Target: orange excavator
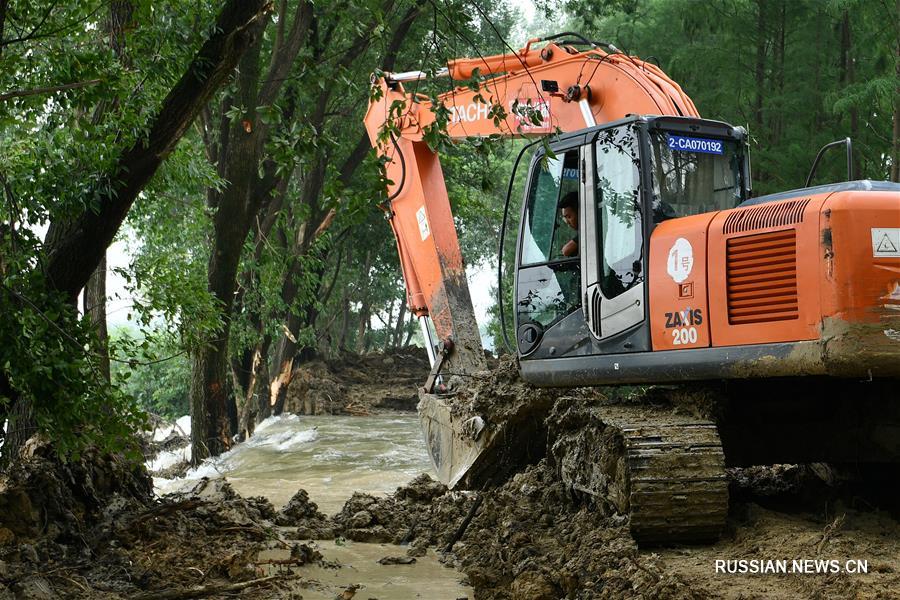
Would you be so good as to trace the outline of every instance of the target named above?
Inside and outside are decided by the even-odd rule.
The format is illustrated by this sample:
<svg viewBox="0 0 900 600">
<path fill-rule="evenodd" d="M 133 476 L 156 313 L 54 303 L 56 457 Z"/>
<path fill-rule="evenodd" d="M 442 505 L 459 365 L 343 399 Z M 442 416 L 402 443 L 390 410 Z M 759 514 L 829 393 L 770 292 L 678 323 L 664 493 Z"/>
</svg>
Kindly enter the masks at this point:
<svg viewBox="0 0 900 600">
<path fill-rule="evenodd" d="M 556 439 L 552 451 L 565 481 L 576 491 L 613 498 L 616 510 L 630 514 L 632 533 L 641 544 L 715 539 L 724 524 L 728 495 L 724 467 L 732 465 L 827 461 L 854 465 L 900 461 L 900 221 L 900 184 L 852 180 L 849 138 L 822 148 L 804 188 L 752 198 L 747 131 L 700 117 L 691 99 L 658 66 L 570 32 L 533 40 L 517 53 L 450 61 L 440 72 L 378 73 L 365 122 L 371 141 L 385 162 L 388 181 L 387 217 L 395 233 L 410 309 L 419 317 L 433 369 L 420 393 L 419 410 L 429 451 L 440 479 L 452 487 L 477 487 L 498 448 L 515 440 L 509 427 L 454 404 L 454 391 L 441 373 L 472 374 L 487 368 L 438 154 L 426 144 L 439 128 L 456 141 L 477 136 L 544 137 L 528 164 L 515 253 L 514 330 L 521 377 L 533 385 L 551 387 L 698 382 L 717 385 L 717 405 L 709 418 L 655 412 L 648 403 L 598 409 L 583 415 L 583 431 Z M 809 187 L 821 153 L 833 145 L 847 148 L 848 181 Z M 441 95 L 437 104 L 414 91 L 419 81 L 437 77 L 469 83 Z"/>
</svg>

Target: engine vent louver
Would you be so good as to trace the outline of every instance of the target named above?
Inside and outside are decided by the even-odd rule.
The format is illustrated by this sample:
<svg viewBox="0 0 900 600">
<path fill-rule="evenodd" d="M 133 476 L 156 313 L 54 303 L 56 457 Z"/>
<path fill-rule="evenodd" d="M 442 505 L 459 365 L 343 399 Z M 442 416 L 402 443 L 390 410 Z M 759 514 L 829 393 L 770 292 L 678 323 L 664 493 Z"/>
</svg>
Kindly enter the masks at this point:
<svg viewBox="0 0 900 600">
<path fill-rule="evenodd" d="M 728 239 L 726 249 L 727 302 L 729 323 L 733 325 L 799 319 L 796 255 L 796 230 L 786 230 Z"/>
<path fill-rule="evenodd" d="M 802 199 L 768 203 L 750 208 L 736 210 L 729 214 L 723 226 L 723 234 L 729 234 L 796 224 L 802 221 L 805 208 L 809 203 L 811 199 Z"/>
</svg>

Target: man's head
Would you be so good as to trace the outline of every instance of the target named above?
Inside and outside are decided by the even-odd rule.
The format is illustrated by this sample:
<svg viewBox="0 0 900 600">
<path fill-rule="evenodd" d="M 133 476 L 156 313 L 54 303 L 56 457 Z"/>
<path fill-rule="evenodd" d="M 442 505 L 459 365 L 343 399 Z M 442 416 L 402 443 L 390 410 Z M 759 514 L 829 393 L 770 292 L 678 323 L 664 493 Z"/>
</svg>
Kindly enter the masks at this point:
<svg viewBox="0 0 900 600">
<path fill-rule="evenodd" d="M 566 224 L 572 229 L 577 230 L 578 228 L 578 196 L 577 192 L 573 191 L 566 194 L 559 203 L 559 208 L 561 211 L 561 215 Z"/>
</svg>

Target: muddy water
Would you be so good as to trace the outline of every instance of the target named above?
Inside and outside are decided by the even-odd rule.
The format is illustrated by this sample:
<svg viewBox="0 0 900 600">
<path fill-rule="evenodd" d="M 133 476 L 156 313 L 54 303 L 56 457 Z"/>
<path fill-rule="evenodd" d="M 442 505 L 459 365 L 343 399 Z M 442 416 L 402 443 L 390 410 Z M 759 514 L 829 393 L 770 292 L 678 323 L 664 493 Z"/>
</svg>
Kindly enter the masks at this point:
<svg viewBox="0 0 900 600">
<path fill-rule="evenodd" d="M 154 483 L 159 494 L 190 489 L 203 477 L 226 477 L 236 490 L 244 496 L 263 495 L 278 508 L 285 504 L 298 489 L 305 489 L 324 514 L 335 514 L 354 491 L 384 496 L 423 472 L 433 474 L 416 417 L 411 415 L 364 417 L 307 416 L 285 415 L 262 421 L 253 437 L 222 456 L 188 472 L 185 478 L 170 480 L 155 478 Z M 349 542 L 318 541 L 317 545 L 326 560 L 341 564 L 338 569 L 312 565 L 302 567 L 297 571 L 310 585 L 303 590 L 303 598 L 333 599 L 350 585 L 361 585 L 362 598 L 390 598 L 398 600 L 424 598 L 453 600 L 472 597 L 472 588 L 459 584 L 463 574 L 443 566 L 432 552 L 412 565 L 380 565 L 377 561 L 386 556 L 404 556 L 407 548 L 389 545 Z M 156 458 L 156 467 L 190 457 L 187 449 Z M 286 558 L 286 552 L 272 551 L 272 558 Z"/>
<path fill-rule="evenodd" d="M 473 597 L 472 588 L 459 584 L 460 574 L 442 565 L 432 550 L 427 555 L 416 559 L 416 563 L 408 565 L 380 565 L 377 560 L 387 556 L 403 556 L 403 550 L 394 545 L 351 542 L 318 541 L 313 545 L 324 555 L 325 560 L 340 563 L 340 569 L 326 564 L 305 565 L 296 570 L 304 579 L 302 595 L 303 600 L 333 600 L 341 597 L 342 592 L 353 586 L 360 586 L 356 598 L 403 600 L 427 599 L 432 600 L 467 600 Z M 287 550 L 274 550 L 260 554 L 260 559 L 285 559 L 289 554 Z M 271 573 L 277 572 L 277 568 L 272 568 Z"/>
<path fill-rule="evenodd" d="M 157 490 L 161 494 L 190 487 L 202 477 L 225 476 L 241 495 L 264 495 L 277 507 L 284 505 L 299 488 L 305 489 L 325 514 L 336 513 L 355 490 L 376 495 L 387 494 L 422 472 L 433 474 L 416 417 L 409 415 L 366 417 L 306 416 L 286 415 L 262 421 L 253 437 L 224 455 L 189 472 L 184 479 L 169 480 L 155 479 Z"/>
</svg>

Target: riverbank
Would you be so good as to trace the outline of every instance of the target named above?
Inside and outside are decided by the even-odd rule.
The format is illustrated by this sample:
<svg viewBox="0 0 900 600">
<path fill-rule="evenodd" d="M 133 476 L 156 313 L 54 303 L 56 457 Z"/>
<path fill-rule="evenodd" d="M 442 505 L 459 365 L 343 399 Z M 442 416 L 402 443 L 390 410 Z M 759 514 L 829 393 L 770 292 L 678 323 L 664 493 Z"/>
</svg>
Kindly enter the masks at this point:
<svg viewBox="0 0 900 600">
<path fill-rule="evenodd" d="M 799 467 L 730 471 L 733 504 L 724 538 L 714 545 L 660 549 L 639 549 L 629 535 L 627 519 L 570 496 L 546 460 L 525 468 L 500 486 L 480 494 L 452 492 L 423 474 L 388 496 L 354 493 L 334 516 L 325 515 L 303 489 L 278 509 L 265 497 L 242 497 L 226 480 L 201 480 L 187 492 L 153 499 L 146 474 L 113 457 L 86 456 L 81 462 L 61 464 L 46 444 L 34 443 L 21 467 L 0 482 L 0 598 L 147 598 L 230 597 L 239 591 L 242 598 L 413 598 L 416 589 L 430 591 L 429 598 L 513 599 L 663 597 L 669 598 L 888 597 L 900 587 L 900 526 L 894 516 L 837 487 L 825 489 L 812 471 Z M 832 572 L 742 574 L 716 571 L 716 561 L 759 560 L 865 562 L 868 573 Z"/>
<path fill-rule="evenodd" d="M 62 464 L 47 443 L 33 439 L 16 469 L 0 479 L 0 598 L 228 598 L 392 598 L 417 597 L 487 600 L 625 598 L 888 598 L 900 587 L 900 525 L 890 477 L 865 484 L 823 466 L 784 465 L 727 470 L 730 504 L 726 529 L 717 544 L 640 549 L 630 536 L 628 516 L 616 514 L 607 499 L 575 494 L 562 482 L 551 451 L 553 424 L 539 419 L 535 406 L 544 407 L 548 420 L 582 402 L 617 402 L 595 390 L 536 390 L 519 382 L 511 365 L 502 366 L 468 385 L 469 397 L 489 419 L 512 413 L 530 421 L 531 452 L 507 452 L 489 484 L 477 492 L 451 491 L 422 473 L 430 468 L 413 414 L 389 414 L 368 417 L 283 415 L 263 422 L 253 438 L 184 477 L 164 480 L 178 484 L 166 489 L 157 478 L 157 498 L 147 472 L 118 458 L 90 454 Z M 175 450 L 163 439 L 164 453 Z"/>
</svg>

